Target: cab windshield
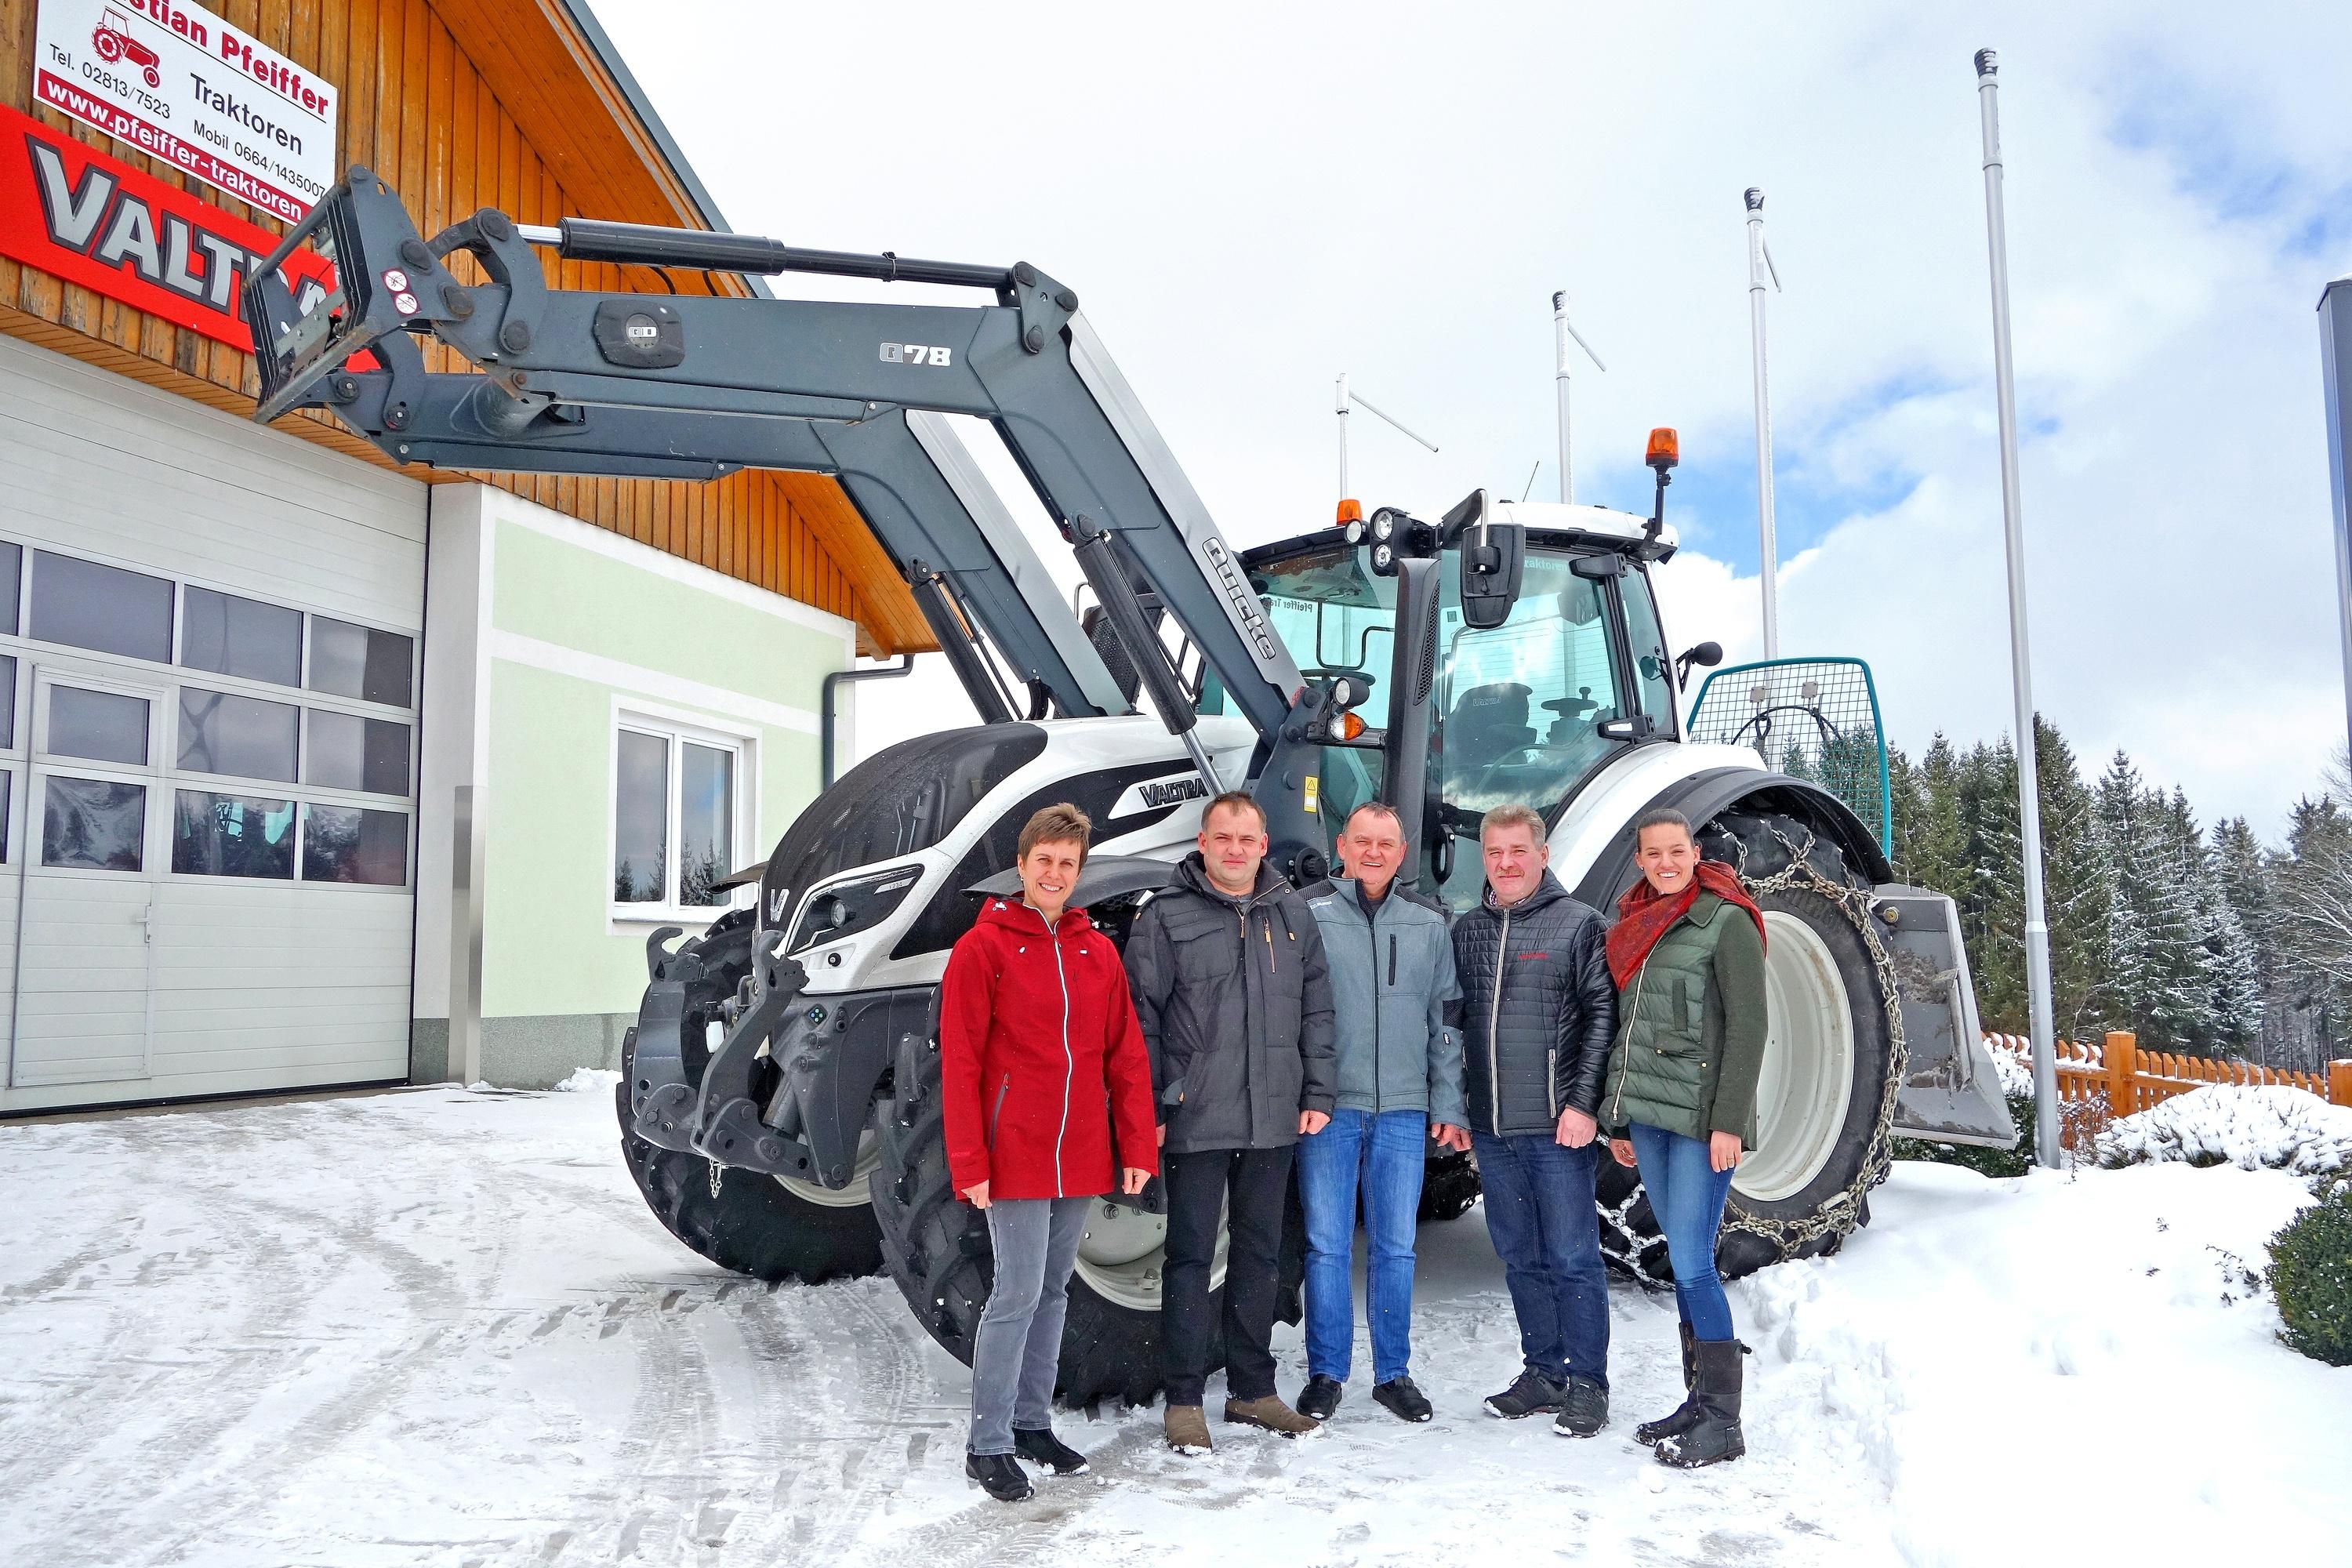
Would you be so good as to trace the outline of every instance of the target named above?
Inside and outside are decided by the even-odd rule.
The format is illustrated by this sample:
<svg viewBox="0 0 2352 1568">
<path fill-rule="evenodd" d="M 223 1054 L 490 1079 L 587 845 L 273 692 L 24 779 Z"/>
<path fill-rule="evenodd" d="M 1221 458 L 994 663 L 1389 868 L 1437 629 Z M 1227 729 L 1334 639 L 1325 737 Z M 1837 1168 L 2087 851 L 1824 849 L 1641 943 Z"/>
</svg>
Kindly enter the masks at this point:
<svg viewBox="0 0 2352 1568">
<path fill-rule="evenodd" d="M 1583 777 L 1626 742 L 1602 737 L 1599 724 L 1650 707 L 1657 733 L 1673 731 L 1671 684 L 1645 582 L 1638 571 L 1598 580 L 1575 574 L 1570 551 L 1529 543 L 1520 596 L 1504 625 L 1485 630 L 1467 626 L 1462 615 L 1457 553 L 1441 558 L 1438 673 L 1432 703 L 1433 828 L 1440 820 L 1459 839 L 1440 879 L 1442 857 L 1424 852 L 1423 882 L 1460 908 L 1475 900 L 1483 876 L 1475 842 L 1478 818 L 1497 805 L 1524 802 L 1551 816 Z M 1368 684 L 1370 697 L 1357 710 L 1370 729 L 1386 727 L 1397 580 L 1371 572 L 1369 547 L 1335 543 L 1252 564 L 1252 580 L 1276 628 L 1309 679 L 1345 674 Z M 1325 827 L 1335 835 L 1353 806 L 1381 795 L 1382 757 L 1376 750 L 1328 746 L 1318 800 Z M 1621 633 L 1627 619 L 1642 635 L 1632 649 Z"/>
</svg>

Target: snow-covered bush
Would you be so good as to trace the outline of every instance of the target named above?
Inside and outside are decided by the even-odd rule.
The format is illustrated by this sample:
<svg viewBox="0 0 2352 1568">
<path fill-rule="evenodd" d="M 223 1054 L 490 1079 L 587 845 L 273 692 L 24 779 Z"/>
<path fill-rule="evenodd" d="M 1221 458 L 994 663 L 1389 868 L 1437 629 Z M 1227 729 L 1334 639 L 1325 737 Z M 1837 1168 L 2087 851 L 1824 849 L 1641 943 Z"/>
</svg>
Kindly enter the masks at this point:
<svg viewBox="0 0 2352 1568">
<path fill-rule="evenodd" d="M 2279 1337 L 2291 1348 L 2333 1366 L 2352 1366 L 2352 1182 L 2339 1178 L 2324 1181 L 2316 1189 L 2318 1199 L 2274 1235 L 2269 1244 L 2272 1261 L 2266 1276 L 2285 1327 Z"/>
<path fill-rule="evenodd" d="M 2173 1097 L 2147 1110 L 2116 1121 L 2095 1139 L 2100 1164 L 2111 1168 L 2143 1163 L 2176 1161 L 2196 1165 L 2233 1164 L 2247 1170 L 2268 1167 L 2315 1176 L 2352 1170 L 2352 1108 L 2336 1107 L 2305 1090 L 2281 1086 L 2237 1086 L 2214 1083 Z"/>
</svg>

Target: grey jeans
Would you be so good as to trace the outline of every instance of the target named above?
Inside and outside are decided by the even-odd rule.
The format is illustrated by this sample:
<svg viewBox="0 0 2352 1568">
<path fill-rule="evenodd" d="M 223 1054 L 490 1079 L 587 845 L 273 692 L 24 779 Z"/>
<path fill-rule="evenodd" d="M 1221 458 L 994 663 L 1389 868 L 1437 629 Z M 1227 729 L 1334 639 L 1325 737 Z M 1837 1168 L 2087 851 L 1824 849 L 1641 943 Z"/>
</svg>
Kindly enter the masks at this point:
<svg viewBox="0 0 2352 1568">
<path fill-rule="evenodd" d="M 1091 1198 L 1067 1198 L 994 1201 L 985 1211 L 994 1256 L 993 1287 L 980 1321 L 972 1364 L 972 1414 L 968 1447 L 974 1456 L 1011 1454 L 1013 1429 L 1047 1430 L 1066 1308 L 1066 1292 Z"/>
</svg>

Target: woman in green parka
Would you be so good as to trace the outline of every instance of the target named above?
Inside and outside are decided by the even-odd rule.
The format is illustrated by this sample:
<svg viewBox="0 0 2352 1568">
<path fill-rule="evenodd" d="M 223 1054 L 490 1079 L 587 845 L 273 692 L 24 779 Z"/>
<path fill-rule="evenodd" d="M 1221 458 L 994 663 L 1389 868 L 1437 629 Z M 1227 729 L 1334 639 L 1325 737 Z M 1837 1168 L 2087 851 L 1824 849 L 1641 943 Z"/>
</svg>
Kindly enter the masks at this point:
<svg viewBox="0 0 2352 1568">
<path fill-rule="evenodd" d="M 1669 1252 L 1679 1313 L 1687 1398 L 1672 1415 L 1640 1426 L 1636 1435 L 1667 1465 L 1689 1468 L 1738 1458 L 1746 1450 L 1740 1424 L 1742 1354 L 1715 1260 L 1717 1239 L 1735 1167 L 1755 1142 L 1755 1100 L 1767 1034 L 1763 917 L 1730 867 L 1700 858 L 1687 818 L 1670 809 L 1645 813 L 1635 824 L 1636 859 L 1643 879 L 1621 899 L 1606 952 L 1621 998 L 1600 1116 L 1617 1162 L 1638 1169 Z"/>
</svg>

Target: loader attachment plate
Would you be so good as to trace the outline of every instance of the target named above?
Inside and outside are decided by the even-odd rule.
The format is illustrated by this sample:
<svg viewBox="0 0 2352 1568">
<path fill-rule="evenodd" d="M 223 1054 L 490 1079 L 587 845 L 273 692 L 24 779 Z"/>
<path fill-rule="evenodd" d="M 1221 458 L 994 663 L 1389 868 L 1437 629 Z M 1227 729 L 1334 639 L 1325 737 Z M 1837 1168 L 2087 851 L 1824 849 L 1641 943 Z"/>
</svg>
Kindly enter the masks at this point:
<svg viewBox="0 0 2352 1568">
<path fill-rule="evenodd" d="M 443 276 L 428 253 L 417 250 L 424 265 L 401 254 L 402 241 L 416 237 L 397 196 L 362 168 L 354 167 L 285 237 L 276 250 L 252 268 L 241 290 L 242 313 L 254 340 L 262 388 L 256 416 L 265 423 L 291 409 L 327 401 L 326 385 L 332 374 L 384 336 L 401 331 L 417 310 L 422 289 Z M 333 288 L 328 289 L 289 269 L 289 261 L 305 247 L 333 267 Z"/>
</svg>

